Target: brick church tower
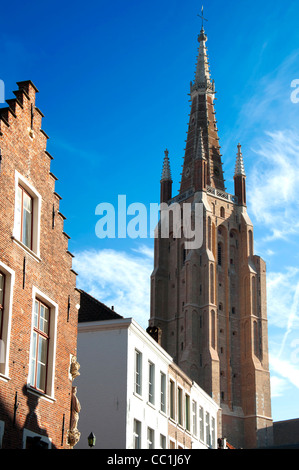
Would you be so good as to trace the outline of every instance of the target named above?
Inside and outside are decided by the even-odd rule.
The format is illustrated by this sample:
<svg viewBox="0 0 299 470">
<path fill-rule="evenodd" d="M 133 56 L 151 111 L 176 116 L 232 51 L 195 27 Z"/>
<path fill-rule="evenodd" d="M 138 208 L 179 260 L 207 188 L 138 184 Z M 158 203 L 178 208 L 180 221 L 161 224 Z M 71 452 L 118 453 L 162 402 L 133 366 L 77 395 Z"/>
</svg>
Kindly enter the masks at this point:
<svg viewBox="0 0 299 470">
<path fill-rule="evenodd" d="M 214 106 L 215 90 L 214 82 L 210 76 L 206 45 L 207 37 L 203 27 L 198 38 L 199 48 L 195 77 L 191 85 L 191 108 L 180 188 L 177 197 L 172 197 L 172 182 L 168 151 L 165 152 L 161 183 L 161 203 L 167 203 L 168 207 L 192 203 L 193 210 L 196 203 L 201 204 L 203 209 L 202 225 L 203 241 L 200 248 L 186 249 L 183 236 L 177 237 L 170 231 L 168 239 L 158 236 L 155 240 L 154 268 L 151 279 L 151 313 L 149 325 L 160 328 L 162 345 L 174 359 L 176 363 L 218 403 L 222 410 L 222 434 L 233 446 L 245 448 L 265 447 L 272 444 L 272 428 L 268 348 L 265 262 L 254 254 L 253 229 L 246 207 L 246 180 L 241 145 L 238 145 L 234 178 L 235 186 L 234 195 L 226 193 Z"/>
</svg>

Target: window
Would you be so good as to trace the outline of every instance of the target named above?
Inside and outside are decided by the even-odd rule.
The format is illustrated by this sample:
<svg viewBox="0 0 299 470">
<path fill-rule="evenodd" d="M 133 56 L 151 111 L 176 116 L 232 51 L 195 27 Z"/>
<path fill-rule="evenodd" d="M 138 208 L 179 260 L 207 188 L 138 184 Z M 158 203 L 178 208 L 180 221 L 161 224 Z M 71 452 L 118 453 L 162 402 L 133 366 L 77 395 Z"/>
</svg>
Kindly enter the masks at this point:
<svg viewBox="0 0 299 470">
<path fill-rule="evenodd" d="M 134 449 L 141 449 L 141 422 L 135 419 L 134 420 L 134 431 L 133 435 L 134 439 Z"/>
<path fill-rule="evenodd" d="M 160 398 L 160 409 L 162 412 L 166 412 L 166 375 L 162 372 L 161 371 L 160 378 L 161 389 Z"/>
<path fill-rule="evenodd" d="M 39 257 L 40 224 L 41 201 L 41 197 L 35 189 L 30 185 L 28 181 L 17 172 L 15 174 L 15 215 L 13 235 L 13 239 L 20 243 L 23 247 L 27 248 Z"/>
<path fill-rule="evenodd" d="M 33 213 L 33 198 L 27 193 L 23 187 L 19 185 L 17 193 L 17 201 L 16 212 L 17 216 L 16 218 L 17 236 L 20 241 L 26 246 L 32 250 L 32 235 Z"/>
<path fill-rule="evenodd" d="M 203 441 L 204 441 L 204 412 L 203 407 L 200 406 L 199 409 L 199 424 L 200 440 Z"/>
<path fill-rule="evenodd" d="M 154 449 L 154 431 L 153 429 L 148 427 L 147 434 L 147 448 L 150 449 Z"/>
<path fill-rule="evenodd" d="M 31 372 L 30 379 L 30 384 L 35 388 L 44 392 L 46 391 L 47 369 L 48 358 L 49 342 L 50 309 L 43 303 L 39 300 L 36 299 L 34 305 L 33 332 L 33 340 L 31 348 L 30 368 Z"/>
<path fill-rule="evenodd" d="M 40 435 L 25 428 L 24 427 L 23 434 L 23 449 L 30 449 L 34 450 L 43 449 L 51 449 L 52 445 L 51 440 L 47 437 L 48 436 Z"/>
<path fill-rule="evenodd" d="M 171 440 L 169 442 L 169 448 L 171 449 L 175 449 L 175 442 Z"/>
<path fill-rule="evenodd" d="M 196 437 L 197 435 L 197 404 L 193 399 L 192 404 L 192 427 L 193 433 Z"/>
<path fill-rule="evenodd" d="M 209 412 L 206 412 L 206 443 L 209 447 L 211 443 L 210 428 L 210 416 Z"/>
<path fill-rule="evenodd" d="M 151 404 L 154 404 L 155 398 L 155 382 L 155 366 L 153 363 L 149 362 L 149 395 L 148 399 Z"/>
<path fill-rule="evenodd" d="M 186 424 L 186 428 L 189 432 L 190 430 L 190 396 L 186 394 L 185 397 L 185 408 Z"/>
<path fill-rule="evenodd" d="M 142 394 L 142 355 L 140 352 L 136 350 L 135 353 L 135 393 L 136 393 L 140 395 Z"/>
<path fill-rule="evenodd" d="M 170 382 L 170 417 L 173 419 L 175 419 L 175 385 L 173 381 L 171 379 Z"/>
<path fill-rule="evenodd" d="M 161 434 L 160 435 L 160 448 L 162 449 L 166 449 L 166 436 L 165 436 Z"/>
<path fill-rule="evenodd" d="M 212 441 L 211 442 L 212 448 L 215 448 L 215 442 L 216 444 L 215 439 L 216 441 L 215 432 L 215 419 L 213 416 L 211 419 L 211 437 Z"/>
<path fill-rule="evenodd" d="M 178 423 L 181 425 L 183 425 L 183 405 L 182 401 L 183 397 L 183 392 L 181 388 L 178 388 Z"/>
<path fill-rule="evenodd" d="M 29 387 L 40 393 L 45 393 L 49 398 L 54 398 L 55 359 L 57 329 L 58 305 L 36 288 L 33 286 L 32 302 L 33 300 L 32 317 L 32 328 L 30 350 L 30 358 L 28 382 Z"/>
<path fill-rule="evenodd" d="M 12 307 L 13 293 L 13 289 L 15 274 L 11 269 L 4 264 L 5 263 L 0 262 L 0 372 L 3 376 L 8 377 L 9 375 L 9 357 L 10 343 L 11 321 Z"/>
</svg>

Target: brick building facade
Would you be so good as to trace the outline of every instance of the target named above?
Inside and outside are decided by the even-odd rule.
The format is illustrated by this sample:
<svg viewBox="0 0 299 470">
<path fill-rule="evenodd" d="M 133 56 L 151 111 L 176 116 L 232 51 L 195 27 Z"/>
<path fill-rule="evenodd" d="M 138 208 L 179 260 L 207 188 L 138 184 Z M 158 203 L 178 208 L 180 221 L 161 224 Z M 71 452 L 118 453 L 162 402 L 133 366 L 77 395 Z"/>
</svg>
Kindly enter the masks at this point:
<svg viewBox="0 0 299 470">
<path fill-rule="evenodd" d="M 76 414 L 71 414 L 71 406 L 75 406 L 77 401 L 73 384 L 72 365 L 76 370 L 76 355 L 79 294 L 76 290 L 76 274 L 72 269 L 72 256 L 68 249 L 68 236 L 64 231 L 64 216 L 59 212 L 60 197 L 55 191 L 56 178 L 51 172 L 50 166 L 52 157 L 46 150 L 48 136 L 42 129 L 42 113 L 35 105 L 37 89 L 31 81 L 19 82 L 14 99 L 6 100 L 9 106 L 0 110 L 0 147 L 1 151 L 0 182 L 0 336 L 1 341 L 0 376 L 0 444 L 4 448 L 27 448 L 39 443 L 45 447 L 60 448 L 71 448 L 79 436 L 76 429 Z"/>
</svg>

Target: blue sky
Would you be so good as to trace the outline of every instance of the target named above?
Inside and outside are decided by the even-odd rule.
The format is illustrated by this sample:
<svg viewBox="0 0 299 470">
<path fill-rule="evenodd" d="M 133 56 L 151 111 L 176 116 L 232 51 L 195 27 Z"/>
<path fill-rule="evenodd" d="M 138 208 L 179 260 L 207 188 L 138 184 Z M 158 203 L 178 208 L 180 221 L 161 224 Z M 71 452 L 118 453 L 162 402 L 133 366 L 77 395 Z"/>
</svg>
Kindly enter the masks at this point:
<svg viewBox="0 0 299 470">
<path fill-rule="evenodd" d="M 27 3 L 19 1 L 1 6 L 1 58 L 0 77 L 5 83 L 6 98 L 11 98 L 17 81 L 31 79 L 40 91 L 37 98 L 37 105 L 45 115 L 42 127 L 50 137 L 47 149 L 54 157 L 51 169 L 58 178 L 56 190 L 63 197 L 60 208 L 66 217 L 65 230 L 71 237 L 69 248 L 75 254 L 74 267 L 78 273 L 78 287 L 84 288 L 124 316 L 133 316 L 146 329 L 149 316 L 149 278 L 153 263 L 152 255 L 153 239 L 98 239 L 95 234 L 96 206 L 103 201 L 117 205 L 117 195 L 126 195 L 128 204 L 136 201 L 147 205 L 159 201 L 159 183 L 165 147 L 169 149 L 175 194 L 178 190 L 185 143 L 189 110 L 189 84 L 194 76 L 197 51 L 201 4 L 193 0 L 186 2 L 175 0 L 113 1 L 53 1 Z M 299 418 L 299 252 L 299 197 L 299 104 L 291 101 L 292 81 L 299 78 L 298 1 L 211 0 L 204 3 L 211 74 L 215 81 L 217 93 L 216 110 L 227 191 L 233 193 L 233 175 L 237 145 L 241 142 L 247 175 L 248 211 L 255 228 L 255 251 L 267 261 L 269 340 L 272 392 L 272 411 L 274 420 Z"/>
</svg>

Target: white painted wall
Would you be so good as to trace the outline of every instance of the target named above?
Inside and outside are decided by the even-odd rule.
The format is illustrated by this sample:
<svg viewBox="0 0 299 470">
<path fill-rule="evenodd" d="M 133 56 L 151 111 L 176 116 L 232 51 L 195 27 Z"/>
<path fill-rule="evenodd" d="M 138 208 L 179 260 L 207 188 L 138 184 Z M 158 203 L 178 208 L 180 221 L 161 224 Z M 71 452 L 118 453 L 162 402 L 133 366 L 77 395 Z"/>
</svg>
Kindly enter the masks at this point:
<svg viewBox="0 0 299 470">
<path fill-rule="evenodd" d="M 96 435 L 96 443 L 95 448 L 101 449 L 120 448 L 125 448 L 126 426 L 126 417 L 127 349 L 127 329 L 123 321 L 119 323 L 117 329 L 114 322 L 108 321 L 106 322 L 79 323 L 78 346 L 77 359 L 80 365 L 80 375 L 74 381 L 73 385 L 77 386 L 77 396 L 81 405 L 81 411 L 79 415 L 78 429 L 81 434 L 80 440 L 74 449 L 81 449 L 88 448 L 87 438 L 91 431 Z"/>
</svg>

